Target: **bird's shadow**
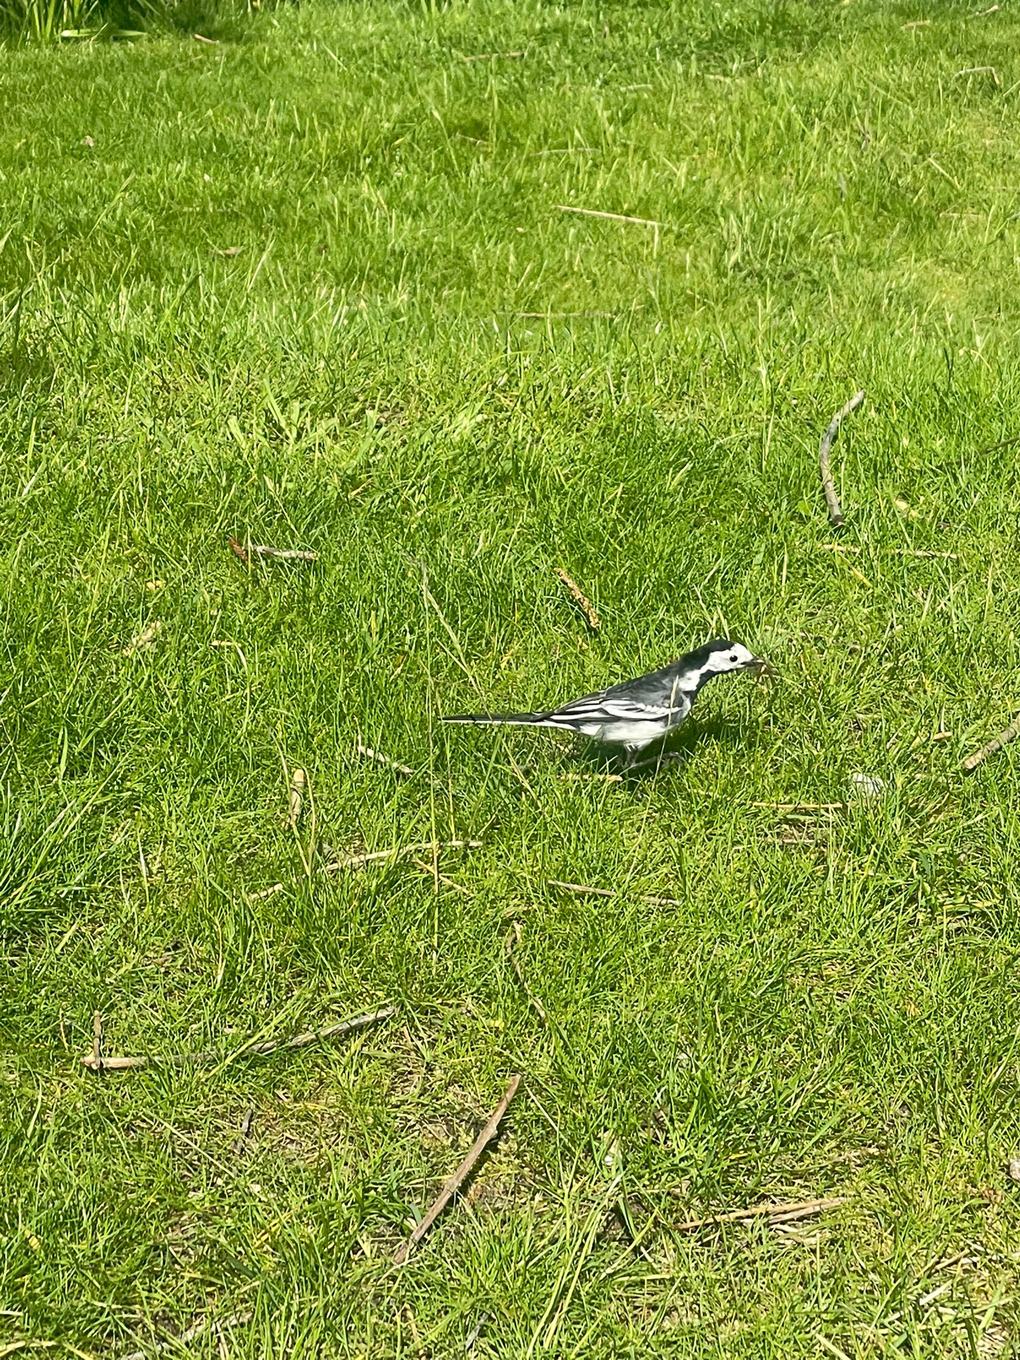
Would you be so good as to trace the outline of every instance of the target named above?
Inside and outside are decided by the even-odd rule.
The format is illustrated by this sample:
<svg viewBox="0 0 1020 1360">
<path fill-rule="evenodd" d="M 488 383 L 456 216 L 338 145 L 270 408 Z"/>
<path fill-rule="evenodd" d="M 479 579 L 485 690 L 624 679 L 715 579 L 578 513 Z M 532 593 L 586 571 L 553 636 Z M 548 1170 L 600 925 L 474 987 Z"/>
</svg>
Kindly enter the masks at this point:
<svg viewBox="0 0 1020 1360">
<path fill-rule="evenodd" d="M 592 773 L 621 775 L 625 784 L 640 785 L 662 773 L 686 764 L 698 744 L 705 740 L 734 743 L 746 736 L 739 726 L 716 716 L 696 723 L 688 723 L 676 732 L 646 748 L 634 766 L 628 768 L 622 755 L 607 754 L 606 747 L 594 742 L 587 743 L 580 751 L 580 760 Z"/>
</svg>

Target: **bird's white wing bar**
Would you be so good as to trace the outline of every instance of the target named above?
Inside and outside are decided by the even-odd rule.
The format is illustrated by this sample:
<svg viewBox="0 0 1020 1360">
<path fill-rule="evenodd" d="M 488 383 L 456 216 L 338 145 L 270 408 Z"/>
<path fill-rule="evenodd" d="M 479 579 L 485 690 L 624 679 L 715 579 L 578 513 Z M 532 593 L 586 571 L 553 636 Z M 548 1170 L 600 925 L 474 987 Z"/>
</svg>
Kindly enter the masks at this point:
<svg viewBox="0 0 1020 1360">
<path fill-rule="evenodd" d="M 574 720 L 634 720 L 665 719 L 686 709 L 689 705 L 683 696 L 678 695 L 676 703 L 664 705 L 649 705 L 625 698 L 606 698 L 595 696 L 568 704 L 551 716 L 560 716 Z"/>
</svg>

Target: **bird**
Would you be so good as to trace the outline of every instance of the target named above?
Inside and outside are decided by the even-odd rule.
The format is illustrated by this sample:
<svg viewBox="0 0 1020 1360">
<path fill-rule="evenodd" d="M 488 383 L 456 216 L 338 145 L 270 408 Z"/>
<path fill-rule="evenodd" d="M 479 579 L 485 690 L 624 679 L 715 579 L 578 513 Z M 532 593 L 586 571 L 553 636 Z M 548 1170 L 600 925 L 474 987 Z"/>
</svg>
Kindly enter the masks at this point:
<svg viewBox="0 0 1020 1360">
<path fill-rule="evenodd" d="M 717 675 L 747 670 L 761 673 L 768 665 L 739 642 L 716 637 L 663 668 L 586 695 L 555 709 L 530 713 L 457 715 L 442 718 L 444 722 L 459 724 L 494 724 L 545 727 L 574 732 L 608 745 L 622 748 L 625 768 L 633 766 L 644 749 L 680 726 L 689 717 L 695 698 L 705 684 Z"/>
</svg>

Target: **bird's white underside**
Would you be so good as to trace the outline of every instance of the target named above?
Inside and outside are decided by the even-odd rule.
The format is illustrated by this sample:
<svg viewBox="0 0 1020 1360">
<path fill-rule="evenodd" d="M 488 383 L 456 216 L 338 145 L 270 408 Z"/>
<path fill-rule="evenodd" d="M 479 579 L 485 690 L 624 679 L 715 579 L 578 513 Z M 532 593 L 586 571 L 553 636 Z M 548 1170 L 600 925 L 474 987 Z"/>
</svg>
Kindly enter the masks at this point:
<svg viewBox="0 0 1020 1360">
<path fill-rule="evenodd" d="M 679 719 L 667 724 L 663 718 L 651 720 L 638 720 L 624 722 L 617 719 L 610 723 L 593 723 L 580 728 L 584 735 L 598 741 L 608 741 L 614 744 L 636 749 L 641 749 L 663 736 L 668 731 L 679 724 Z"/>
</svg>

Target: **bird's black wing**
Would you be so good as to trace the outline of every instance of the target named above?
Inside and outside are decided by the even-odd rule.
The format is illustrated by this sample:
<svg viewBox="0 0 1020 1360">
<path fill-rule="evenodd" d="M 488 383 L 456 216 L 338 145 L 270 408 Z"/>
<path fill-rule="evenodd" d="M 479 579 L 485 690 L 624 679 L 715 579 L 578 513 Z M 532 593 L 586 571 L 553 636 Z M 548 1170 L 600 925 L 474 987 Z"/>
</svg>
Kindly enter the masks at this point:
<svg viewBox="0 0 1020 1360">
<path fill-rule="evenodd" d="M 577 699 L 554 711 L 550 716 L 575 721 L 625 721 L 664 716 L 684 706 L 679 696 L 678 682 L 682 675 L 679 662 L 658 671 L 632 680 L 621 682 Z"/>
<path fill-rule="evenodd" d="M 604 692 L 605 701 L 613 703 L 623 702 L 653 710 L 666 711 L 676 706 L 678 695 L 684 690 L 683 680 L 687 667 L 684 659 L 642 676 L 613 685 Z"/>
</svg>

